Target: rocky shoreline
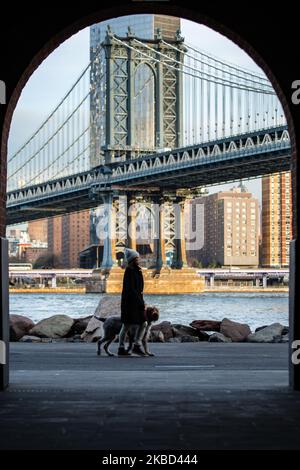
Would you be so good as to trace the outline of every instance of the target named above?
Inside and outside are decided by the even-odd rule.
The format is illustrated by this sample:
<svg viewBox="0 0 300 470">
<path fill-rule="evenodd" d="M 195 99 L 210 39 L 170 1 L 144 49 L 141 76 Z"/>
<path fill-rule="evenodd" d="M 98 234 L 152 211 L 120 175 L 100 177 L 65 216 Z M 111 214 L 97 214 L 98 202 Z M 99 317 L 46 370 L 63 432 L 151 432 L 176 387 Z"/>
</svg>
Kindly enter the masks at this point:
<svg viewBox="0 0 300 470">
<path fill-rule="evenodd" d="M 93 315 L 75 319 L 66 315 L 55 315 L 42 320 L 35 324 L 28 317 L 14 314 L 10 315 L 10 341 L 37 343 L 62 342 L 96 342 L 103 334 L 103 322 L 96 317 L 119 316 L 120 308 L 120 297 L 111 296 L 105 296 L 100 301 Z M 188 325 L 163 321 L 151 327 L 149 342 L 200 342 L 200 341 L 229 343 L 240 342 L 263 343 L 285 343 L 289 341 L 289 327 L 278 323 L 258 327 L 255 331 L 251 331 L 249 325 L 232 321 L 224 317 L 222 321 L 218 321 L 202 319 L 193 321 Z"/>
<path fill-rule="evenodd" d="M 269 343 L 285 343 L 289 341 L 289 327 L 276 323 L 269 325 L 259 327 L 252 333 L 248 325 L 235 322 L 225 318 L 219 322 L 215 322 L 207 320 L 196 320 L 189 325 L 179 324 L 174 324 L 168 321 L 164 321 L 156 325 L 152 326 L 149 341 L 152 342 L 200 342 L 200 341 L 229 343 L 236 342 Z M 19 315 L 10 315 L 10 341 L 15 342 L 40 342 L 44 343 L 55 342 L 95 342 L 102 336 L 101 331 L 101 325 L 97 325 L 94 331 L 86 331 L 89 323 L 94 320 L 92 316 L 76 319 L 63 315 L 56 315 L 41 321 L 34 325 L 29 318 Z M 216 330 L 212 329 L 208 330 L 197 327 L 194 324 L 203 323 L 220 323 Z"/>
</svg>

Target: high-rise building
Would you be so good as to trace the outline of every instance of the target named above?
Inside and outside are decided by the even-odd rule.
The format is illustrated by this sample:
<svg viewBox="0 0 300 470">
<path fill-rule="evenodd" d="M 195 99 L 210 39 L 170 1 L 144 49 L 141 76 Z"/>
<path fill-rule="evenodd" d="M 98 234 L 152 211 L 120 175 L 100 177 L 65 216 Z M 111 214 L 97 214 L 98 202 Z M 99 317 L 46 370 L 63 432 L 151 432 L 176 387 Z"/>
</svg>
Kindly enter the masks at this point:
<svg viewBox="0 0 300 470">
<path fill-rule="evenodd" d="M 161 30 L 162 34 L 165 39 L 173 39 L 177 30 L 180 29 L 180 18 L 163 15 L 143 14 L 137 15 L 130 15 L 111 19 L 91 26 L 90 31 L 90 43 L 91 47 L 94 47 L 101 43 L 105 38 L 108 24 L 112 27 L 114 33 L 120 36 L 126 36 L 129 27 L 131 28 L 136 36 L 143 39 L 153 39 L 154 35 L 158 28 Z"/>
<path fill-rule="evenodd" d="M 58 267 L 63 267 L 62 262 L 62 247 L 63 243 L 62 234 L 62 216 L 56 216 L 58 217 L 48 218 L 48 252 L 49 258 L 52 258 L 52 263 L 53 267 L 60 268 Z"/>
<path fill-rule="evenodd" d="M 48 251 L 49 257 L 52 257 L 54 267 L 72 268 L 79 267 L 79 253 L 90 244 L 90 217 L 89 210 L 85 210 L 79 212 L 67 214 L 49 219 L 48 230 Z"/>
<path fill-rule="evenodd" d="M 27 228 L 18 226 L 10 226 L 12 227 L 7 227 L 6 234 L 9 244 L 8 250 L 8 254 L 10 259 L 14 259 L 14 261 L 21 260 L 22 254 L 24 250 L 24 247 L 27 247 L 31 245 L 30 240 L 28 234 Z"/>
<path fill-rule="evenodd" d="M 42 220 L 38 220 L 30 221 L 28 223 L 28 234 L 31 241 L 35 241 L 40 242 L 47 243 L 48 231 L 48 219 L 40 219 Z"/>
<path fill-rule="evenodd" d="M 201 198 L 195 202 L 204 204 L 204 240 L 203 248 L 197 252 L 197 257 L 204 265 L 237 266 L 258 266 L 259 260 L 258 233 L 259 235 L 259 213 L 258 200 L 252 196 L 252 194 L 246 190 L 244 186 L 240 186 L 229 191 L 224 191 Z"/>
<path fill-rule="evenodd" d="M 289 258 L 290 254 L 289 249 L 290 242 L 292 238 L 292 203 L 291 176 L 291 172 L 281 172 L 283 173 L 270 175 L 263 178 L 262 183 L 262 238 L 261 261 L 262 266 L 271 267 L 285 267 L 289 266 Z"/>
<path fill-rule="evenodd" d="M 62 237 L 63 241 L 62 246 L 62 260 L 64 267 L 71 268 L 79 267 L 80 265 L 79 256 L 80 252 L 90 244 L 90 210 L 85 210 L 75 213 L 67 214 L 63 216 L 62 227 Z"/>
</svg>

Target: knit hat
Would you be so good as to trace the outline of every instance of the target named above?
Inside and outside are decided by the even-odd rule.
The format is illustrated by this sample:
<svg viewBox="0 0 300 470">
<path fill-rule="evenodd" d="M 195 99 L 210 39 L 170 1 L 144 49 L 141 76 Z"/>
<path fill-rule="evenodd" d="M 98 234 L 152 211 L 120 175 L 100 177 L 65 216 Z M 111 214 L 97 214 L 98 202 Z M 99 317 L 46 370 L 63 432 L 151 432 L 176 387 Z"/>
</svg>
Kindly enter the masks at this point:
<svg viewBox="0 0 300 470">
<path fill-rule="evenodd" d="M 129 263 L 135 258 L 139 257 L 139 253 L 135 250 L 127 248 L 125 248 L 124 255 L 126 262 Z"/>
</svg>

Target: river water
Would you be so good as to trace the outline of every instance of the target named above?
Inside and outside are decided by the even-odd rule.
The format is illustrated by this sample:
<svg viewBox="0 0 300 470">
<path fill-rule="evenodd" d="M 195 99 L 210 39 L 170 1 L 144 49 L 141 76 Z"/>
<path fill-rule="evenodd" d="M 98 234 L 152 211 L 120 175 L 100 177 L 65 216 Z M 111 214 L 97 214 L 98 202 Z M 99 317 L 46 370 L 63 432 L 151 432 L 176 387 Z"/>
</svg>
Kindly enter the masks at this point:
<svg viewBox="0 0 300 470">
<path fill-rule="evenodd" d="M 145 295 L 145 303 L 156 305 L 160 311 L 160 320 L 167 320 L 173 323 L 179 323 L 188 325 L 191 321 L 203 319 L 221 320 L 226 317 L 232 320 L 248 324 L 252 330 L 259 326 L 278 322 L 288 326 L 288 294 L 262 294 L 240 293 L 207 293 L 205 294 L 168 295 Z M 75 318 L 93 314 L 102 294 L 40 294 L 10 294 L 10 313 L 24 315 L 36 322 L 55 314 L 65 314 Z"/>
</svg>

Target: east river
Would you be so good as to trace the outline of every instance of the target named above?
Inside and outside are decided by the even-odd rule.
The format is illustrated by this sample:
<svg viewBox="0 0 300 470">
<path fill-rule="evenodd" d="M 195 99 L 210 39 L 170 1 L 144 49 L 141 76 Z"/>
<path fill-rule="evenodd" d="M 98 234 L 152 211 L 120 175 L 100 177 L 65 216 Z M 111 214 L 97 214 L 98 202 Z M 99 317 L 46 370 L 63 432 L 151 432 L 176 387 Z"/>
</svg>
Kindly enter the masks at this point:
<svg viewBox="0 0 300 470">
<path fill-rule="evenodd" d="M 167 320 L 173 323 L 189 324 L 192 320 L 203 319 L 221 320 L 226 317 L 232 320 L 248 324 L 252 330 L 259 326 L 266 325 L 277 322 L 288 326 L 288 294 L 220 293 L 207 293 L 205 294 L 168 295 L 145 295 L 145 303 L 156 305 L 160 311 L 160 320 Z M 65 314 L 75 318 L 92 315 L 101 297 L 101 294 L 10 294 L 10 313 L 24 315 L 30 318 L 35 322 L 56 314 Z"/>
</svg>

